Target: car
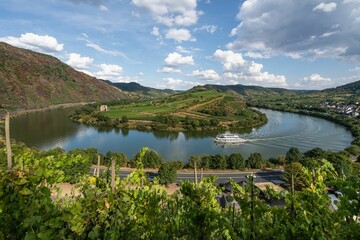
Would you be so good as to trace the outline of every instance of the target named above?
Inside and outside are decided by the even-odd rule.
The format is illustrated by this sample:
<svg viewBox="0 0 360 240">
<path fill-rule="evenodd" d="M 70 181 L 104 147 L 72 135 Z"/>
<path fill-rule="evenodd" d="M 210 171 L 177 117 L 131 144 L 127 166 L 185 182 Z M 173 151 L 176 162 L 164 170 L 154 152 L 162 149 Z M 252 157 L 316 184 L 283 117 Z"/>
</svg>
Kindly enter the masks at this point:
<svg viewBox="0 0 360 240">
<path fill-rule="evenodd" d="M 334 192 L 334 193 L 336 197 L 343 196 L 343 193 L 341 191 L 337 190 Z"/>
</svg>

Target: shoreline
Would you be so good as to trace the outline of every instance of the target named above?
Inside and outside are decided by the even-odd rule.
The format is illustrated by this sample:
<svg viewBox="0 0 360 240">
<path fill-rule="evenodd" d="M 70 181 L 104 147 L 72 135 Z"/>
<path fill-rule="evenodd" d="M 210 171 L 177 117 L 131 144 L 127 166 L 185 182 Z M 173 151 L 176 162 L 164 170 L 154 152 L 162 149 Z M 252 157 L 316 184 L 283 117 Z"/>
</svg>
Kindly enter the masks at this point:
<svg viewBox="0 0 360 240">
<path fill-rule="evenodd" d="M 79 102 L 77 103 L 67 103 L 52 105 L 46 107 L 30 109 L 19 109 L 11 111 L 10 112 L 10 116 L 17 116 L 30 113 L 39 112 L 44 111 L 57 109 L 62 108 L 67 108 L 79 106 L 82 106 L 94 103 L 96 102 Z M 0 114 L 0 118 L 2 118 L 5 116 L 2 112 L 2 114 Z"/>
</svg>

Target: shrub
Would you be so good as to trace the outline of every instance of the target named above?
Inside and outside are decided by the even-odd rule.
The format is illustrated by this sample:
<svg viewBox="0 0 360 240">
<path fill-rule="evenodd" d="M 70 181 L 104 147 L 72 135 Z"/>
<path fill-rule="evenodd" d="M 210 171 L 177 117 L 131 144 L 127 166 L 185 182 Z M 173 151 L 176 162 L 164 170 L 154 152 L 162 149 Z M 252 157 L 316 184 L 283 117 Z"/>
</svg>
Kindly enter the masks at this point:
<svg viewBox="0 0 360 240">
<path fill-rule="evenodd" d="M 159 182 L 160 184 L 164 184 L 167 185 L 176 181 L 177 174 L 176 170 L 176 166 L 168 162 L 166 162 L 162 164 L 161 165 L 158 172 Z"/>
</svg>

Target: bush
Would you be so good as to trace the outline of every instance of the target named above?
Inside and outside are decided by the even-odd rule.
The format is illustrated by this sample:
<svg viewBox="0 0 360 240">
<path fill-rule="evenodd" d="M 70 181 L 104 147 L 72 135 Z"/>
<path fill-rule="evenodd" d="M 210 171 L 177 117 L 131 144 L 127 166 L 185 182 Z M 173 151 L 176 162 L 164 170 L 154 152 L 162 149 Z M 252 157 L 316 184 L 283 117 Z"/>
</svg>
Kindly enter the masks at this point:
<svg viewBox="0 0 360 240">
<path fill-rule="evenodd" d="M 227 162 L 228 168 L 233 169 L 238 169 L 238 170 L 246 168 L 245 167 L 245 162 L 241 154 L 239 153 L 233 153 L 228 157 Z"/>
<path fill-rule="evenodd" d="M 114 152 L 108 151 L 104 157 L 104 159 L 103 164 L 109 166 L 111 164 L 111 160 L 114 159 L 117 166 L 122 167 L 126 167 L 128 163 L 129 162 L 127 158 L 123 153 L 119 152 Z"/>
<path fill-rule="evenodd" d="M 262 155 L 259 153 L 251 153 L 249 157 L 246 161 L 246 167 L 255 169 L 259 169 L 263 167 L 262 166 L 264 162 L 262 158 Z"/>
<path fill-rule="evenodd" d="M 171 183 L 175 182 L 177 177 L 176 166 L 168 162 L 166 162 L 162 164 L 161 165 L 158 172 L 159 182 L 160 184 L 164 184 L 167 185 Z"/>
<path fill-rule="evenodd" d="M 163 162 L 163 158 L 156 152 L 150 149 L 148 149 L 145 154 L 142 160 L 143 166 L 145 168 L 159 168 Z M 130 163 L 132 167 L 135 167 L 136 165 L 136 161 L 134 161 L 138 158 L 139 154 L 138 152 L 131 160 Z"/>
</svg>

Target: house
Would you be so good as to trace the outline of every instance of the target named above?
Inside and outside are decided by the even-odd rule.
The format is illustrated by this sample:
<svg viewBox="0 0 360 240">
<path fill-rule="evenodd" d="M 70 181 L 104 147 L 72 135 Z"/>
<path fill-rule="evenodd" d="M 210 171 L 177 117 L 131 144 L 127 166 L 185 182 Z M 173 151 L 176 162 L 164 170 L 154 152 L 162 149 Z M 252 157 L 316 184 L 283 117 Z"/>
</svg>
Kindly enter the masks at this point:
<svg viewBox="0 0 360 240">
<path fill-rule="evenodd" d="M 101 105 L 99 110 L 101 111 L 99 112 L 108 111 L 108 106 L 106 105 Z"/>
</svg>

